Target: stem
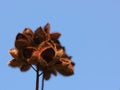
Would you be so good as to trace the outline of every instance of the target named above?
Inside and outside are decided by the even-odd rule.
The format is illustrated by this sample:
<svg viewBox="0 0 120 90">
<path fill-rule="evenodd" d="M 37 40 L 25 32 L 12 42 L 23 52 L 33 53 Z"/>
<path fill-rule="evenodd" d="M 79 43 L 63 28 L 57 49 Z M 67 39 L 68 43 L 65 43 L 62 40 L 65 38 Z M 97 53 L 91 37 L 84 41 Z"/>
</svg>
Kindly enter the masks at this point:
<svg viewBox="0 0 120 90">
<path fill-rule="evenodd" d="M 34 71 L 38 72 L 37 71 L 31 64 L 31 67 Z"/>
<path fill-rule="evenodd" d="M 42 85 L 41 90 L 44 90 L 44 75 L 43 73 L 42 81 Z"/>
<path fill-rule="evenodd" d="M 40 73 L 39 76 L 40 76 L 44 73 Z"/>
<path fill-rule="evenodd" d="M 39 90 L 39 69 L 37 64 L 36 69 L 37 67 L 36 74 L 36 90 Z"/>
</svg>

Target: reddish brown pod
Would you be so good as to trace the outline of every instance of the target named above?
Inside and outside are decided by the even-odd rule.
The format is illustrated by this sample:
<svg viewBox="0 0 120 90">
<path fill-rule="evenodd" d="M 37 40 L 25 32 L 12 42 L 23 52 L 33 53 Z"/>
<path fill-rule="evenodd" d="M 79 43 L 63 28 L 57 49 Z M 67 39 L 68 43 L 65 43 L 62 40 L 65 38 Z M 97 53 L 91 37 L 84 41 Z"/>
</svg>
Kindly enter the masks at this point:
<svg viewBox="0 0 120 90">
<path fill-rule="evenodd" d="M 38 90 L 38 80 L 40 76 L 43 75 L 43 82 L 45 78 L 45 80 L 49 80 L 52 74 L 56 76 L 57 74 L 57 72 L 63 75 L 64 76 L 69 76 L 74 74 L 74 63 L 71 59 L 71 55 L 70 57 L 66 52 L 66 50 L 64 46 L 63 47 L 61 43 L 59 40 L 61 33 L 57 32 L 54 32 L 50 33 L 50 24 L 48 23 L 43 27 L 39 27 L 35 30 L 33 32 L 33 30 L 29 28 L 25 28 L 23 31 L 23 32 L 17 34 L 15 38 L 14 44 L 15 46 L 14 48 L 9 50 L 10 55 L 11 53 L 12 59 L 12 60 L 8 62 L 8 65 L 14 68 L 14 67 L 18 67 L 22 72 L 24 71 L 28 71 L 31 67 L 36 73 L 36 90 Z M 41 74 L 40 73 L 41 71 Z"/>
</svg>

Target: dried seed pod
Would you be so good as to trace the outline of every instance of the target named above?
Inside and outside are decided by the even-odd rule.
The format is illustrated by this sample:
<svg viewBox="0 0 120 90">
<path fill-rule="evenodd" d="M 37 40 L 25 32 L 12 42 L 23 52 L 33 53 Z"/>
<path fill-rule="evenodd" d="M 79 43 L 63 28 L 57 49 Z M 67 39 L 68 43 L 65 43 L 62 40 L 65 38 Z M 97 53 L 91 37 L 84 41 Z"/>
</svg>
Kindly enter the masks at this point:
<svg viewBox="0 0 120 90">
<path fill-rule="evenodd" d="M 45 71 L 43 72 L 45 80 L 49 80 L 51 76 L 51 73 L 47 71 Z"/>
<path fill-rule="evenodd" d="M 72 64 L 70 65 L 75 66 L 75 63 L 73 62 L 70 63 Z"/>
<path fill-rule="evenodd" d="M 44 30 L 46 34 L 46 39 L 49 40 L 50 38 L 50 25 L 51 24 L 47 23 L 44 28 Z"/>
<path fill-rule="evenodd" d="M 24 63 L 20 66 L 20 70 L 23 72 L 28 71 L 30 69 L 30 65 L 28 63 Z"/>
<path fill-rule="evenodd" d="M 18 33 L 16 37 L 15 43 L 15 47 L 18 49 L 21 49 L 28 46 L 31 46 L 33 42 L 30 37 L 27 36 L 23 34 L 19 33 Z"/>
<path fill-rule="evenodd" d="M 73 68 L 73 65 L 71 61 L 67 58 L 61 58 L 60 61 L 62 63 L 57 63 L 55 67 L 57 71 L 63 75 L 68 76 L 74 74 L 73 70 L 74 72 Z"/>
<path fill-rule="evenodd" d="M 33 55 L 32 54 L 36 49 L 33 47 L 27 47 L 22 50 L 24 58 L 25 56 L 25 58 L 29 58 Z"/>
<path fill-rule="evenodd" d="M 50 69 L 50 73 L 56 76 L 57 74 L 56 70 L 52 69 L 51 71 Z"/>
<path fill-rule="evenodd" d="M 30 57 L 32 58 L 28 58 L 27 61 L 30 65 L 31 64 L 35 65 L 39 62 L 38 61 L 35 57 Z"/>
<path fill-rule="evenodd" d="M 52 74 L 56 76 L 57 74 L 57 72 L 55 70 L 48 67 L 47 67 L 43 69 L 43 72 L 45 80 L 49 80 L 51 75 Z"/>
<path fill-rule="evenodd" d="M 56 48 L 56 46 L 54 42 L 55 41 L 49 40 L 47 42 L 52 45 L 52 46 Z"/>
<path fill-rule="evenodd" d="M 61 33 L 57 32 L 55 33 L 51 33 L 50 36 L 53 41 L 57 40 L 61 35 Z"/>
<path fill-rule="evenodd" d="M 25 28 L 22 33 L 18 33 L 15 40 L 15 49 L 11 49 L 9 52 L 13 57 L 14 59 L 8 62 L 8 65 L 12 67 L 19 67 L 21 71 L 26 71 L 30 69 L 31 65 L 33 65 L 37 66 L 37 69 L 35 70 L 39 70 L 42 71 L 44 76 L 45 80 L 49 80 L 51 75 L 51 74 L 56 75 L 58 74 L 55 72 L 58 72 L 65 76 L 68 76 L 73 74 L 74 73 L 73 66 L 75 65 L 74 62 L 71 61 L 71 56 L 68 56 L 65 49 L 61 44 L 59 40 L 59 38 L 61 35 L 61 34 L 57 32 L 50 34 L 50 24 L 48 23 L 43 27 L 45 28 L 40 27 L 35 30 L 35 32 L 34 32 L 29 28 Z"/>
<path fill-rule="evenodd" d="M 65 76 L 69 76 L 74 74 L 73 66 L 71 64 L 66 67 L 57 69 L 58 72 Z"/>
<path fill-rule="evenodd" d="M 16 37 L 16 40 L 22 39 L 26 39 L 26 36 L 24 34 L 20 33 L 18 33 Z"/>
<path fill-rule="evenodd" d="M 44 50 L 44 49 L 52 47 L 54 49 L 56 49 L 56 45 L 53 43 L 55 42 L 53 42 L 49 40 L 50 41 L 45 41 L 40 44 L 39 43 L 38 49 L 40 50 Z"/>
<path fill-rule="evenodd" d="M 12 56 L 13 58 L 18 59 L 18 50 L 15 48 L 11 49 L 10 48 L 9 52 Z"/>
<path fill-rule="evenodd" d="M 24 34 L 30 37 L 33 37 L 34 35 L 33 31 L 29 28 L 25 28 L 23 32 L 23 34 Z"/>
<path fill-rule="evenodd" d="M 13 59 L 7 63 L 9 66 L 13 67 L 17 67 L 21 66 L 21 62 L 19 60 Z"/>
<path fill-rule="evenodd" d="M 45 49 L 41 54 L 41 57 L 48 63 L 53 60 L 54 55 L 55 57 L 55 52 L 53 48 L 49 48 Z"/>
<path fill-rule="evenodd" d="M 43 70 L 44 67 L 39 64 L 38 63 L 38 68 L 40 71 L 44 71 Z"/>
<path fill-rule="evenodd" d="M 50 34 L 50 25 L 51 24 L 47 23 L 44 28 L 44 31 L 48 34 Z"/>
<path fill-rule="evenodd" d="M 46 34 L 44 30 L 40 27 L 35 31 L 34 36 L 34 40 L 35 44 L 39 44 L 44 41 L 46 40 Z"/>
<path fill-rule="evenodd" d="M 38 64 L 38 62 L 41 66 L 42 67 L 46 67 L 47 66 L 47 62 L 40 57 L 40 53 L 41 54 L 39 50 L 35 51 L 34 51 L 31 57 L 28 61 L 30 64 Z"/>
<path fill-rule="evenodd" d="M 52 43 L 50 43 L 46 41 L 47 42 L 44 42 L 40 44 L 38 50 L 39 48 L 40 54 L 40 58 L 44 60 L 48 63 L 51 62 L 56 55 L 56 49 L 50 44 Z"/>
<path fill-rule="evenodd" d="M 31 64 L 37 64 L 38 63 L 39 55 L 39 51 L 37 50 L 33 52 L 31 58 L 27 59 L 27 62 Z"/>
<path fill-rule="evenodd" d="M 57 49 L 56 56 L 57 57 L 61 58 L 65 53 L 64 49 L 62 48 L 58 50 Z"/>
</svg>

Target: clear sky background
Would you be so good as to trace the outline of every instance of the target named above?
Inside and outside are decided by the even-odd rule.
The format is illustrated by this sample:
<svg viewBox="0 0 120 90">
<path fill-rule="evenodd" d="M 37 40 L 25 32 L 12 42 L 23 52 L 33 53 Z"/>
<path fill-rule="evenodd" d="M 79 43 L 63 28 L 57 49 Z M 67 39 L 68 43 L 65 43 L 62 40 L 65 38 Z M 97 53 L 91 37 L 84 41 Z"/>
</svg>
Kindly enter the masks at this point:
<svg viewBox="0 0 120 90">
<path fill-rule="evenodd" d="M 51 25 L 51 32 L 57 31 L 62 33 L 60 40 L 63 46 L 65 46 L 68 54 L 73 56 L 72 60 L 76 63 L 75 68 L 75 74 L 69 77 L 65 77 L 59 74 L 56 77 L 52 76 L 50 80 L 45 82 L 45 90 L 120 90 L 120 0 L 0 0 L 0 90 L 35 90 L 35 73 L 32 69 L 27 72 L 23 73 L 17 68 L 15 69 L 8 66 L 7 62 L 12 59 L 12 58 L 8 52 L 10 49 L 14 47 L 14 41 L 15 37 L 18 32 L 22 32 L 25 27 L 29 27 L 33 30 L 40 26 L 44 26 L 48 21 Z"/>
</svg>

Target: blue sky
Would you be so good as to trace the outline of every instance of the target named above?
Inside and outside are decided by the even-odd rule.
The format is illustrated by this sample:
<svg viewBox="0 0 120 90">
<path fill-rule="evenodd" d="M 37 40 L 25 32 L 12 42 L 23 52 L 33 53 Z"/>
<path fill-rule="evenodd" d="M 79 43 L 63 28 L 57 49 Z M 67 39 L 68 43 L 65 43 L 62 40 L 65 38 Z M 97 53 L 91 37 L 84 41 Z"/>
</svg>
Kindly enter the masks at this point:
<svg viewBox="0 0 120 90">
<path fill-rule="evenodd" d="M 63 46 L 65 46 L 68 54 L 73 56 L 72 60 L 76 63 L 75 68 L 75 74 L 69 77 L 65 77 L 59 74 L 56 76 L 58 77 L 52 76 L 49 81 L 45 81 L 45 90 L 120 90 L 120 0 L 0 0 L 0 40 L 1 44 L 0 48 L 1 52 L 0 59 L 0 90 L 35 90 L 35 73 L 32 69 L 27 72 L 23 73 L 18 70 L 20 69 L 14 69 L 8 66 L 7 62 L 12 58 L 8 52 L 12 48 L 14 47 L 14 41 L 15 37 L 18 32 L 22 32 L 25 27 L 29 27 L 33 30 L 40 26 L 44 26 L 48 21 L 51 25 L 51 32 L 57 31 L 62 33 L 60 40 Z"/>
</svg>

